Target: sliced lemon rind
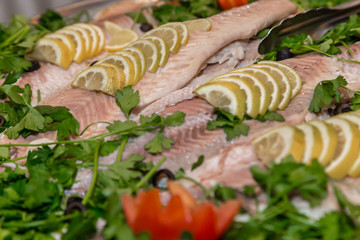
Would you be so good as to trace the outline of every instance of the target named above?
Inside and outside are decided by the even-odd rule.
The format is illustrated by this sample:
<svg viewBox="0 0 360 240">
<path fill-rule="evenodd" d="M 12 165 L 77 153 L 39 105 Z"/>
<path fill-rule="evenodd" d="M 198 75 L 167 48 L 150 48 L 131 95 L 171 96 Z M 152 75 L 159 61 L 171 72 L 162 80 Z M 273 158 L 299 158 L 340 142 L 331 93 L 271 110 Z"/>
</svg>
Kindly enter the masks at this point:
<svg viewBox="0 0 360 240">
<path fill-rule="evenodd" d="M 290 67 L 285 64 L 275 61 L 261 61 L 257 63 L 260 64 L 264 64 L 274 66 L 280 68 L 288 78 L 290 80 L 291 90 L 291 98 L 293 98 L 298 94 L 301 89 L 302 82 L 300 76 L 297 71 Z"/>
<path fill-rule="evenodd" d="M 355 160 L 359 154 L 360 134 L 355 124 L 345 119 L 335 117 L 324 120 L 335 127 L 335 129 L 341 129 L 336 133 L 342 132 L 340 134 L 340 138 L 344 139 L 344 143 L 338 145 L 336 152 L 335 157 L 331 162 L 325 169 L 328 175 L 334 178 L 342 179 L 346 176 L 353 165 Z"/>
<path fill-rule="evenodd" d="M 246 98 L 246 114 L 251 117 L 254 118 L 258 117 L 259 111 L 260 94 L 259 92 L 255 87 L 245 80 L 241 78 L 237 77 L 221 77 L 223 78 L 214 79 L 209 82 L 211 82 L 215 83 L 224 82 L 231 82 L 236 84 L 240 89 L 244 91 Z"/>
<path fill-rule="evenodd" d="M 301 162 L 303 158 L 304 146 L 304 134 L 301 130 L 296 128 L 292 126 L 280 126 L 282 127 L 275 128 L 254 139 L 252 142 L 252 145 L 258 158 L 265 164 L 268 165 L 273 161 L 278 163 L 284 158 L 289 155 L 293 155 L 292 156 L 296 162 Z"/>
<path fill-rule="evenodd" d="M 210 82 L 198 88 L 193 92 L 204 99 L 214 106 L 227 111 L 234 115 L 239 117 L 241 119 L 244 117 L 246 105 L 245 100 L 245 92 L 241 91 L 237 84 L 230 82 L 225 82 L 220 81 L 216 82 Z M 221 99 L 221 93 L 224 97 L 224 95 L 230 99 L 230 103 L 226 106 L 219 102 Z M 210 95 L 215 92 L 220 92 L 219 96 L 214 97 Z"/>
<path fill-rule="evenodd" d="M 304 144 L 305 145 L 304 149 L 304 153 L 302 161 L 305 164 L 311 164 L 312 160 L 317 159 L 319 159 L 323 145 L 322 139 L 320 135 L 320 133 L 318 129 L 312 125 L 303 123 L 303 124 L 296 125 L 296 128 L 300 129 L 304 134 L 305 139 Z"/>
<path fill-rule="evenodd" d="M 256 78 L 263 79 L 264 83 L 270 91 L 270 102 L 268 108 L 271 111 L 276 111 L 280 103 L 281 93 L 280 87 L 278 83 L 271 74 L 267 71 L 260 68 L 254 68 L 250 66 L 251 67 L 242 68 L 233 70 L 233 72 L 241 72 L 253 74 Z"/>
<path fill-rule="evenodd" d="M 348 113 L 342 114 L 337 115 L 337 117 L 345 119 L 353 123 L 357 126 L 359 132 L 360 130 L 360 115 L 359 115 L 356 113 L 351 113 L 352 112 Z M 359 154 L 356 159 L 353 165 L 349 171 L 348 175 L 351 177 L 355 178 L 359 176 L 360 176 L 360 152 L 359 150 Z M 360 150 L 360 145 L 359 148 Z"/>
</svg>

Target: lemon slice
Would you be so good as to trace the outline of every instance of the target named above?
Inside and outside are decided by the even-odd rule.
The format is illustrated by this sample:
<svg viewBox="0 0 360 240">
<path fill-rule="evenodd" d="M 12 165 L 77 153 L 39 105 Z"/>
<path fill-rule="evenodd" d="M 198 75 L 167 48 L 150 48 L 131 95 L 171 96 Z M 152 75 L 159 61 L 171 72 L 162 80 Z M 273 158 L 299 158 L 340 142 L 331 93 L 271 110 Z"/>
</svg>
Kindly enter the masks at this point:
<svg viewBox="0 0 360 240">
<path fill-rule="evenodd" d="M 85 49 L 84 58 L 83 60 L 85 60 L 90 57 L 91 57 L 91 35 L 84 29 L 78 26 L 72 25 L 68 26 L 67 25 L 66 29 L 69 29 L 77 31 L 83 37 L 85 45 Z"/>
<path fill-rule="evenodd" d="M 61 41 L 57 39 L 51 39 L 44 37 L 37 41 L 33 51 L 30 55 L 30 57 L 35 59 L 37 60 L 49 62 L 62 67 L 66 69 L 68 68 L 72 61 L 71 55 L 72 57 L 72 55 L 67 46 Z"/>
<path fill-rule="evenodd" d="M 245 93 L 237 86 L 239 85 L 229 82 L 225 82 L 220 81 L 216 82 L 210 82 L 203 85 L 198 88 L 194 91 L 198 96 L 206 100 L 212 105 L 216 107 L 224 110 L 232 114 L 238 116 L 241 120 L 244 116 L 245 112 Z"/>
<path fill-rule="evenodd" d="M 276 61 L 261 61 L 257 63 L 260 64 L 265 64 L 277 67 L 284 72 L 284 73 L 288 78 L 289 79 L 292 90 L 291 93 L 291 98 L 295 97 L 301 89 L 302 83 L 300 76 L 297 71 L 290 67 L 286 65 Z"/>
<path fill-rule="evenodd" d="M 87 32 L 90 37 L 90 44 L 89 57 L 92 57 L 96 55 L 98 51 L 99 47 L 99 40 L 100 42 L 99 36 L 96 30 L 89 24 L 82 23 L 78 23 L 76 24 L 72 26 L 74 26 L 82 28 Z"/>
<path fill-rule="evenodd" d="M 105 20 L 104 24 L 107 34 L 108 32 L 110 36 L 110 40 L 105 46 L 105 50 L 109 51 L 110 52 L 114 52 L 119 50 L 125 47 L 138 39 L 138 34 L 132 30 L 131 29 L 123 28 L 120 26 L 112 22 L 106 21 Z"/>
<path fill-rule="evenodd" d="M 312 159 L 316 159 L 319 160 L 323 147 L 323 143 L 320 131 L 317 128 L 310 124 L 306 124 L 304 123 L 296 126 L 299 129 L 304 133 L 305 140 L 304 143 L 305 144 L 304 153 L 302 161 L 305 164 L 311 164 Z"/>
<path fill-rule="evenodd" d="M 68 36 L 64 34 L 60 33 L 51 33 L 46 35 L 46 38 L 52 39 L 56 39 L 61 41 L 67 46 L 69 53 L 70 58 L 73 60 L 75 55 L 75 46 L 71 38 Z"/>
<path fill-rule="evenodd" d="M 146 61 L 144 53 L 138 48 L 136 47 L 126 47 L 128 48 L 124 48 L 123 51 L 128 51 L 134 53 L 139 58 L 140 62 L 139 69 L 140 67 L 140 75 L 139 79 L 140 79 L 144 76 L 146 69 Z"/>
<path fill-rule="evenodd" d="M 281 93 L 280 87 L 276 80 L 274 78 L 268 71 L 259 68 L 245 67 L 247 68 L 242 68 L 233 70 L 232 72 L 242 72 L 249 73 L 253 75 L 263 82 L 270 92 L 270 103 L 268 107 L 269 111 L 276 111 L 277 108 L 280 103 Z"/>
<path fill-rule="evenodd" d="M 166 27 L 170 27 L 175 29 L 179 34 L 180 39 L 181 43 L 181 45 L 186 45 L 188 43 L 189 35 L 189 31 L 187 25 L 183 23 L 179 22 L 169 22 L 171 23 L 167 23 L 159 27 L 161 28 Z"/>
<path fill-rule="evenodd" d="M 169 48 L 166 43 L 162 38 L 154 36 L 146 36 L 142 39 L 153 41 L 152 42 L 156 44 L 157 48 L 158 48 L 160 53 L 160 57 L 159 66 L 164 67 L 169 57 L 170 52 L 169 49 Z"/>
<path fill-rule="evenodd" d="M 359 131 L 360 131 L 360 115 L 351 113 L 349 112 L 350 113 L 341 114 L 337 115 L 337 117 L 348 120 L 356 125 Z M 356 159 L 354 164 L 349 171 L 348 175 L 352 177 L 356 177 L 360 176 L 360 154 L 359 154 Z M 359 148 L 360 150 L 360 145 Z"/>
<path fill-rule="evenodd" d="M 159 66 L 160 58 L 160 52 L 156 45 L 156 44 L 149 40 L 144 39 L 140 39 L 129 45 L 132 47 L 135 47 L 140 49 L 145 57 L 146 61 L 146 70 L 150 72 L 156 72 Z"/>
<path fill-rule="evenodd" d="M 214 79 L 226 77 L 234 77 L 241 78 L 246 81 L 248 82 L 258 90 L 260 99 L 259 106 L 259 114 L 263 116 L 266 112 L 269 106 L 270 102 L 270 91 L 262 81 L 253 75 L 248 73 L 232 71 L 218 76 Z"/>
<path fill-rule="evenodd" d="M 185 21 L 184 24 L 186 24 L 190 33 L 198 31 L 210 31 L 212 27 L 212 22 L 207 19 L 197 19 L 193 20 Z"/>
<path fill-rule="evenodd" d="M 305 147 L 304 140 L 305 142 L 304 134 L 301 130 L 295 127 L 291 126 L 280 126 L 282 127 L 275 128 L 267 132 L 253 140 L 252 142 L 255 152 L 257 156 L 264 164 L 268 165 L 272 161 L 279 163 L 283 158 L 291 154 L 296 162 L 302 162 Z"/>
<path fill-rule="evenodd" d="M 336 117 L 330 118 L 325 120 L 325 121 L 335 127 L 338 137 L 338 143 L 334 157 L 330 164 L 325 169 L 329 176 L 336 178 L 341 178 L 345 177 L 353 166 L 359 154 L 360 134 L 358 129 L 355 124 L 345 119 L 340 118 Z"/>
<path fill-rule="evenodd" d="M 74 30 L 70 29 L 63 29 L 65 28 L 58 30 L 57 33 L 61 33 L 66 35 L 71 38 L 75 46 L 75 52 L 74 61 L 78 63 L 79 63 L 84 59 L 85 59 L 86 54 L 85 41 L 81 34 L 78 32 Z"/>
<path fill-rule="evenodd" d="M 170 52 L 175 53 L 176 53 L 179 51 L 181 44 L 181 40 L 179 34 L 176 29 L 175 29 L 171 27 L 159 27 L 154 29 L 153 29 L 144 34 L 144 36 L 157 36 L 163 39 L 169 47 Z"/>
<path fill-rule="evenodd" d="M 117 52 L 114 54 L 126 57 L 130 59 L 132 63 L 133 67 L 134 78 L 135 84 L 139 81 L 141 76 L 140 77 L 141 72 L 140 65 L 140 60 L 137 54 L 134 53 L 129 51 L 122 50 Z"/>
<path fill-rule="evenodd" d="M 95 54 L 96 55 L 100 54 L 104 49 L 105 45 L 105 35 L 102 29 L 96 25 L 92 24 L 87 24 L 90 26 L 94 29 L 98 36 L 99 42 L 98 44 L 98 48 Z"/>
<path fill-rule="evenodd" d="M 239 88 L 245 92 L 246 102 L 246 114 L 251 117 L 254 118 L 258 117 L 259 112 L 260 98 L 260 94 L 259 90 L 254 87 L 251 83 L 241 78 L 237 77 L 224 77 L 220 78 L 216 78 L 212 80 L 209 81 L 211 82 L 215 82 L 217 83 L 221 81 L 222 82 L 231 82 L 236 84 Z"/>
<path fill-rule="evenodd" d="M 282 110 L 286 108 L 289 103 L 291 99 L 291 87 L 290 82 L 286 75 L 285 75 L 283 71 L 276 67 L 275 67 L 268 65 L 262 64 L 260 65 L 252 65 L 252 67 L 257 68 L 263 69 L 269 72 L 279 84 L 281 92 L 281 99 L 279 104 L 278 109 Z"/>
<path fill-rule="evenodd" d="M 110 95 L 114 96 L 117 90 L 124 86 L 125 82 L 125 76 L 122 70 L 115 65 L 111 64 L 97 64 L 99 65 L 94 65 L 84 70 L 78 74 L 72 82 L 72 86 L 84 89 L 95 91 L 100 91 Z"/>
<path fill-rule="evenodd" d="M 125 86 L 131 85 L 135 85 L 138 80 L 139 79 L 135 79 L 135 71 L 134 64 L 130 58 L 126 56 L 117 54 L 111 54 L 95 64 L 95 65 L 104 63 L 108 63 L 113 64 L 122 69 L 125 75 Z"/>
<path fill-rule="evenodd" d="M 323 143 L 320 155 L 318 156 L 318 160 L 323 166 L 327 166 L 331 160 L 332 160 L 335 155 L 336 148 L 338 144 L 338 137 L 334 127 L 324 121 L 317 120 L 313 120 L 306 123 L 310 125 L 311 125 L 317 129 L 320 134 Z"/>
</svg>

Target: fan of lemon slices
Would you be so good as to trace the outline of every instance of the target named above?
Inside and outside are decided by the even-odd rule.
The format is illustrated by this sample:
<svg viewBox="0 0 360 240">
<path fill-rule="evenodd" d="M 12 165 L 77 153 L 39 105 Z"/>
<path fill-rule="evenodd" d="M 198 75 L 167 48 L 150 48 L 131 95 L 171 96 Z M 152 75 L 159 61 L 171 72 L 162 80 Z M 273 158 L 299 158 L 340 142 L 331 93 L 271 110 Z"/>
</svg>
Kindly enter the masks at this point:
<svg viewBox="0 0 360 240">
<path fill-rule="evenodd" d="M 180 51 L 181 46 L 185 46 L 189 39 L 189 33 L 196 31 L 209 31 L 212 23 L 208 20 L 197 21 L 184 23 L 176 22 L 169 23 L 149 31 L 140 38 L 138 38 L 137 34 L 128 29 L 124 29 L 112 22 L 103 22 L 107 31 L 111 36 L 111 40 L 105 46 L 105 50 L 114 52 L 102 59 L 92 66 L 84 70 L 77 75 L 72 82 L 72 86 L 95 91 L 99 91 L 111 95 L 115 95 L 116 90 L 130 85 L 134 85 L 139 82 L 146 72 L 154 73 L 160 68 L 165 66 L 171 54 L 175 54 Z M 123 73 L 121 75 L 112 73 L 114 68 Z M 114 81 L 121 82 L 115 85 Z M 191 26 L 192 31 L 187 28 Z"/>
<path fill-rule="evenodd" d="M 271 130 L 253 140 L 252 144 L 258 158 L 267 165 L 272 161 L 278 162 L 287 155 L 292 155 L 295 161 L 301 162 L 309 165 L 313 159 L 317 159 L 325 168 L 326 173 L 331 177 L 339 179 L 346 177 L 344 176 L 356 177 L 360 176 L 360 110 L 351 112 L 343 113 L 325 120 L 314 120 L 294 126 L 283 126 Z"/>
<path fill-rule="evenodd" d="M 66 69 L 74 61 L 78 63 L 99 54 L 103 51 L 105 44 L 105 34 L 101 28 L 93 24 L 77 23 L 60 29 L 53 33 L 46 35 L 38 41 L 29 57 L 37 60 L 49 62 L 60 66 Z"/>
<path fill-rule="evenodd" d="M 201 86 L 194 91 L 199 97 L 203 98 L 216 107 L 227 111 L 233 113 L 241 119 L 246 115 L 255 118 L 259 115 L 264 115 L 268 110 L 272 111 L 285 109 L 289 103 L 291 99 L 295 97 L 301 88 L 301 80 L 299 74 L 292 68 L 284 64 L 273 61 L 263 61 L 248 67 L 237 69 L 216 77 L 212 79 L 207 83 Z M 223 87 L 227 88 L 224 82 L 230 82 L 236 85 L 236 87 L 228 88 L 226 92 Z M 235 91 L 244 93 L 240 97 L 234 98 Z M 222 95 L 222 100 L 216 103 L 216 97 Z M 240 101 L 234 104 L 233 101 Z M 245 103 L 245 107 L 241 106 Z"/>
</svg>

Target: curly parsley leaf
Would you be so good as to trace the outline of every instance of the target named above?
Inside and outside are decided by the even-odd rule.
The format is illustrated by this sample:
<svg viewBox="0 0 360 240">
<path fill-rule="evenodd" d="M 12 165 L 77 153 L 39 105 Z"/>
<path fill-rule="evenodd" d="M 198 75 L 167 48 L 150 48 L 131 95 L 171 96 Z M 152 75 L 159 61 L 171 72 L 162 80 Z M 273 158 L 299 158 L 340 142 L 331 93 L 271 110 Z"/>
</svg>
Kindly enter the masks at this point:
<svg viewBox="0 0 360 240">
<path fill-rule="evenodd" d="M 347 85 L 347 82 L 344 77 L 340 76 L 333 80 L 329 80 L 321 81 L 315 88 L 313 97 L 308 109 L 311 112 L 319 112 L 324 105 L 326 105 L 331 104 L 335 97 L 336 102 L 340 102 L 341 95 L 340 94 L 339 87 L 343 87 Z"/>
<path fill-rule="evenodd" d="M 138 105 L 140 101 L 139 93 L 137 90 L 135 93 L 131 86 L 127 86 L 122 90 L 118 90 L 116 93 L 116 102 L 120 108 L 124 113 L 127 118 L 129 118 L 129 115 L 132 109 Z"/>
</svg>

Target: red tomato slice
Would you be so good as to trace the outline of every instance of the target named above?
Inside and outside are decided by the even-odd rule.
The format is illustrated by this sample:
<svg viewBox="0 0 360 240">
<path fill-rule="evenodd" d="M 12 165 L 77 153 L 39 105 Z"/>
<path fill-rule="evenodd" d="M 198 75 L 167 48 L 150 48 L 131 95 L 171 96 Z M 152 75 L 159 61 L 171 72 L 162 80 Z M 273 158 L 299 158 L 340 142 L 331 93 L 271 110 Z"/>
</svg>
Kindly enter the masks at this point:
<svg viewBox="0 0 360 240">
<path fill-rule="evenodd" d="M 235 217 L 239 210 L 241 203 L 240 201 L 236 200 L 228 200 L 228 201 L 221 205 L 217 210 L 217 232 L 220 237 L 228 228 L 229 228 L 232 223 L 234 217 Z"/>
<path fill-rule="evenodd" d="M 227 10 L 232 8 L 235 7 L 241 6 L 247 4 L 248 2 L 248 0 L 217 0 L 220 6 L 223 10 Z"/>
</svg>

